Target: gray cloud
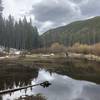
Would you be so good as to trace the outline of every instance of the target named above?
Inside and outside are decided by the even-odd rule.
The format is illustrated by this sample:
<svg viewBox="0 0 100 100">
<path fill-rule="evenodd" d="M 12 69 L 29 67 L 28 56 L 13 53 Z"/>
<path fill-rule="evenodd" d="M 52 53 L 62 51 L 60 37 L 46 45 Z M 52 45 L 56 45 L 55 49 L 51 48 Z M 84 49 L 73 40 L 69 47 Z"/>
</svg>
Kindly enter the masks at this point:
<svg viewBox="0 0 100 100">
<path fill-rule="evenodd" d="M 100 0 L 87 0 L 87 2 L 82 4 L 81 6 L 80 4 L 80 10 L 81 8 L 82 15 L 87 16 L 91 17 L 89 16 L 95 16 L 100 15 Z"/>
<path fill-rule="evenodd" d="M 92 16 L 100 15 L 100 10 L 99 12 L 100 6 L 100 1 L 98 0 L 41 0 L 40 2 L 35 4 L 35 5 L 32 6 L 32 11 L 31 9 L 30 14 L 33 14 L 35 18 L 35 24 L 39 26 L 40 32 L 42 32 L 46 31 L 51 28 L 60 26 L 66 24 L 70 23 L 70 22 L 86 18 L 88 17 L 88 18 Z"/>
<path fill-rule="evenodd" d="M 67 0 L 67 2 L 66 2 L 63 0 L 62 1 L 62 2 L 58 0 L 57 1 L 55 0 L 48 0 L 48 3 L 47 0 L 45 0 L 41 2 L 36 5 L 33 6 L 33 10 L 30 12 L 33 13 L 35 16 L 36 20 L 44 22 L 45 21 L 46 21 L 61 22 L 71 18 L 75 15 L 76 12 L 79 16 L 79 11 L 77 10 L 79 10 L 77 6 L 76 5 L 72 3 Z"/>
<path fill-rule="evenodd" d="M 51 28 L 53 28 L 67 24 L 73 21 L 80 20 L 87 18 L 89 18 L 95 16 L 100 16 L 100 0 L 3 0 L 4 8 L 5 8 L 3 13 L 6 18 L 10 13 L 13 16 L 18 20 L 20 16 L 21 17 L 25 16 L 29 19 L 31 16 L 33 20 L 33 25 L 36 25 L 39 29 L 40 33 L 42 33 L 46 31 Z"/>
<path fill-rule="evenodd" d="M 66 0 L 42 0 L 41 2 L 36 4 L 37 5 L 34 5 L 32 10 L 29 12 L 35 16 L 35 20 L 38 22 L 43 23 L 42 25 L 48 22 L 48 21 L 52 23 L 53 23 L 53 24 L 49 26 L 50 27 L 52 27 L 50 28 L 60 26 L 62 25 L 66 23 L 66 24 L 70 22 L 75 19 L 79 18 L 81 15 L 80 9 L 78 5 L 77 7 L 77 4 L 73 3 L 72 1 L 68 0 L 64 1 Z M 46 26 L 45 29 L 46 30 Z M 48 30 L 48 26 L 47 28 Z M 43 30 L 42 28 L 41 30 Z"/>
<path fill-rule="evenodd" d="M 69 0 L 77 4 L 83 3 L 85 0 Z"/>
</svg>

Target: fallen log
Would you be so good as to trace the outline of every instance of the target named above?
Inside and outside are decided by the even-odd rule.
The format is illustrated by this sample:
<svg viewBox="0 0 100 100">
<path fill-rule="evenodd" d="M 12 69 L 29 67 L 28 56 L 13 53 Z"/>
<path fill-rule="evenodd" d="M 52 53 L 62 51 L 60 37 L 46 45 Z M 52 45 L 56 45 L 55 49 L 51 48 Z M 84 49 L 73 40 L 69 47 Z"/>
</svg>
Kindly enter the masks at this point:
<svg viewBox="0 0 100 100">
<path fill-rule="evenodd" d="M 33 85 L 29 85 L 27 86 L 16 88 L 17 89 L 12 89 L 0 91 L 0 95 L 9 93 L 17 91 L 24 89 L 31 88 L 35 86 L 39 86 L 39 85 L 45 88 L 48 87 L 50 87 L 48 86 L 52 84 L 47 81 L 44 82 L 37 84 Z"/>
</svg>

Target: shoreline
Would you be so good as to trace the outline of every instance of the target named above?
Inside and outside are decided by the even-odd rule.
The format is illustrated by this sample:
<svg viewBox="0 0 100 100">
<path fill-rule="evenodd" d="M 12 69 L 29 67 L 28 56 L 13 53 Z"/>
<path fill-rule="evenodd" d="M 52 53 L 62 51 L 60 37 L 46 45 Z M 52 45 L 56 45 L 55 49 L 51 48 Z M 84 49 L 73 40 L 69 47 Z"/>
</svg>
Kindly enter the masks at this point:
<svg viewBox="0 0 100 100">
<path fill-rule="evenodd" d="M 51 73 L 54 72 L 59 73 L 57 74 L 67 75 L 73 78 L 81 80 L 86 80 L 98 83 L 100 84 L 100 62 L 98 61 L 89 60 L 78 57 L 76 59 L 76 55 L 75 57 L 64 57 L 58 56 L 54 57 L 56 56 L 44 57 L 40 57 L 40 55 L 37 56 L 39 57 L 33 56 L 31 55 L 30 57 L 29 55 L 25 57 L 20 57 L 13 59 L 15 58 L 10 59 L 8 58 L 1 60 L 0 61 L 0 69 L 4 68 L 3 67 L 7 69 L 8 68 L 9 70 L 9 67 L 14 69 L 15 67 L 16 69 L 18 65 L 18 68 L 22 68 L 20 67 L 31 69 L 33 70 L 34 68 L 38 69 L 42 68 L 40 69 L 45 69 L 51 72 Z"/>
<path fill-rule="evenodd" d="M 10 55 L 2 56 L 1 55 L 0 60 L 14 60 L 22 58 L 28 58 L 39 59 L 43 59 L 47 58 L 45 59 L 53 58 L 51 59 L 56 58 L 67 58 L 78 59 L 82 59 L 91 61 L 95 61 L 100 62 L 100 56 L 97 56 L 92 54 L 88 54 L 76 53 L 71 53 L 69 52 L 67 56 L 65 53 L 55 54 L 50 53 L 52 54 L 40 54 L 42 53 L 38 54 L 24 55 L 25 56 L 19 55 Z"/>
</svg>

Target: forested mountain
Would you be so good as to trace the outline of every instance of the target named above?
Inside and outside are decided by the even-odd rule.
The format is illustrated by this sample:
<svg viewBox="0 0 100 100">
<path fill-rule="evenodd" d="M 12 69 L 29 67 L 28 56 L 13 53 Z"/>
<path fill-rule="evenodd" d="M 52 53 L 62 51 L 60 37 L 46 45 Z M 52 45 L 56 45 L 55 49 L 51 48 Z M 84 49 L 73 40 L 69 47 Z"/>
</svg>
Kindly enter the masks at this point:
<svg viewBox="0 0 100 100">
<path fill-rule="evenodd" d="M 30 50 L 36 48 L 38 48 L 39 44 L 39 37 L 38 32 L 36 27 L 33 27 L 31 19 L 30 18 L 30 22 L 27 21 L 25 17 L 24 18 L 23 20 L 19 19 L 19 21 L 14 21 L 14 18 L 10 15 L 8 19 L 4 19 L 2 16 L 3 7 L 2 6 L 2 0 L 0 0 L 0 45 L 8 48 L 24 49 Z"/>
<path fill-rule="evenodd" d="M 79 21 L 73 22 L 65 26 L 60 27 L 53 29 L 50 30 L 44 33 L 41 37 L 43 42 L 43 46 L 47 47 L 51 45 L 52 43 L 57 42 L 65 45 L 66 46 L 70 46 L 77 42 L 84 44 L 93 44 L 99 42 L 100 42 L 100 17 L 98 16 L 99 17 L 95 17 L 90 19 Z"/>
<path fill-rule="evenodd" d="M 0 0 L 0 45 L 8 48 L 25 49 L 29 50 L 36 49 L 42 47 L 48 47 L 52 45 L 53 43 L 57 43 L 64 44 L 66 46 L 70 46 L 77 42 L 84 44 L 94 44 L 100 42 L 100 16 L 85 20 L 79 21 L 74 22 L 69 24 L 65 26 L 60 27 L 53 29 L 50 30 L 46 32 L 40 36 L 39 35 L 36 27 L 33 27 L 31 19 L 30 20 L 29 22 L 27 21 L 25 17 L 24 18 L 23 20 L 19 19 L 19 21 L 15 21 L 13 17 L 10 15 L 7 20 L 2 17 L 3 8 L 2 4 L 2 0 Z"/>
</svg>

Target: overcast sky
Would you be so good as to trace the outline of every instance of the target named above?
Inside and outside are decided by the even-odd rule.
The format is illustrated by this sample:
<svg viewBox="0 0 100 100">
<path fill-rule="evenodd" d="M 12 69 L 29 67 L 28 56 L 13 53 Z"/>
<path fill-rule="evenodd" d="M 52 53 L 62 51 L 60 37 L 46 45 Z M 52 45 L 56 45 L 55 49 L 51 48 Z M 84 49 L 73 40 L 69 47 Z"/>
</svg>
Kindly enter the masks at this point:
<svg viewBox="0 0 100 100">
<path fill-rule="evenodd" d="M 100 0 L 3 0 L 3 4 L 5 9 L 4 10 L 4 15 L 7 19 L 7 17 L 10 13 L 17 21 L 20 17 L 23 18 L 23 16 L 26 16 L 28 20 L 31 17 L 33 21 L 33 25 L 36 25 L 38 28 L 40 33 L 42 33 L 48 30 L 49 29 L 60 26 L 65 25 L 73 21 L 80 20 L 87 18 L 90 18 L 95 16 L 99 16 L 100 14 Z"/>
</svg>

